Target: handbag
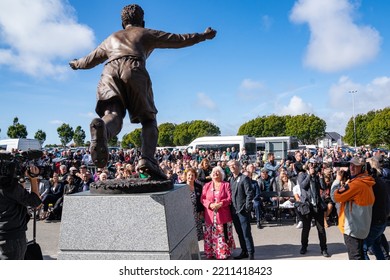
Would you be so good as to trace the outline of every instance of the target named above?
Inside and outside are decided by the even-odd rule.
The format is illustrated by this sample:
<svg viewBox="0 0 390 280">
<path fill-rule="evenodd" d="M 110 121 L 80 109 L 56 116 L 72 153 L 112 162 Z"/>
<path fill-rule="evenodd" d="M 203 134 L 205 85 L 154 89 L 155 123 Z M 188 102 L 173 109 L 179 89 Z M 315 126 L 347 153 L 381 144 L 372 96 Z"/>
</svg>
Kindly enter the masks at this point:
<svg viewBox="0 0 390 280">
<path fill-rule="evenodd" d="M 306 215 L 310 213 L 310 206 L 308 202 L 304 202 L 299 201 L 295 202 L 295 206 L 300 214 L 302 215 Z"/>
</svg>

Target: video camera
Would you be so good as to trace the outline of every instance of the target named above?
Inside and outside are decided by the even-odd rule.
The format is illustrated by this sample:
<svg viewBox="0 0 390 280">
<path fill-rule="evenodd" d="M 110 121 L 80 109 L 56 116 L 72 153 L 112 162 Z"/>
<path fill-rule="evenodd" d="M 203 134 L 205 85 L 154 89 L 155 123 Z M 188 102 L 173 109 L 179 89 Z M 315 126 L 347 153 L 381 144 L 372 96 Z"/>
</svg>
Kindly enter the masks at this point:
<svg viewBox="0 0 390 280">
<path fill-rule="evenodd" d="M 333 162 L 333 167 L 348 167 L 349 169 L 350 163 L 347 161 L 342 161 L 340 162 Z"/>
<path fill-rule="evenodd" d="M 30 150 L 18 154 L 14 154 L 7 152 L 0 152 L 0 178 L 12 178 L 23 179 L 27 170 L 30 177 L 34 177 L 41 176 L 47 178 L 51 176 L 52 169 L 50 165 L 46 164 L 42 165 L 38 164 L 37 160 L 42 157 L 43 153 L 39 150 Z M 39 174 L 30 174 L 30 166 L 36 166 L 39 170 Z"/>
</svg>

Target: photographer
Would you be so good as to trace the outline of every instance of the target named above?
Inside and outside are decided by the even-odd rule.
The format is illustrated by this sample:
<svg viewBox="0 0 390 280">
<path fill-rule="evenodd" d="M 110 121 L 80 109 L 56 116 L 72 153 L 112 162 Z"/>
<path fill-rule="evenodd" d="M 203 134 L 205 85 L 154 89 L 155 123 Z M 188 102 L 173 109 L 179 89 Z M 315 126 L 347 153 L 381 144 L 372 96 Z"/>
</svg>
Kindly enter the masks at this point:
<svg viewBox="0 0 390 280">
<path fill-rule="evenodd" d="M 14 176 L 0 176 L 0 260 L 23 260 L 27 246 L 26 236 L 27 224 L 30 217 L 28 214 L 27 207 L 38 207 L 41 203 L 38 190 L 38 184 L 37 177 L 34 175 L 39 173 L 39 169 L 34 166 L 30 166 L 30 172 L 26 172 L 26 174 L 29 178 L 31 183 L 31 193 L 26 190 L 18 181 Z"/>
<path fill-rule="evenodd" d="M 315 160 L 310 160 L 307 166 L 308 171 L 304 172 L 304 171 L 299 172 L 297 179 L 301 189 L 300 201 L 309 205 L 310 210 L 308 214 L 302 214 L 302 218 L 303 226 L 301 236 L 301 246 L 300 254 L 306 254 L 308 245 L 309 234 L 311 227 L 311 222 L 314 217 L 316 227 L 317 229 L 320 243 L 321 253 L 324 257 L 330 257 L 327 251 L 327 243 L 326 234 L 324 226 L 324 210 L 327 208 L 321 197 L 320 193 L 321 185 L 319 179 L 318 172 L 320 172 L 320 168 L 316 164 Z"/>
<path fill-rule="evenodd" d="M 368 175 L 364 170 L 364 163 L 359 158 L 355 157 L 349 161 L 350 180 L 349 178 L 343 186 L 342 181 L 345 171 L 339 170 L 337 173 L 336 179 L 333 183 L 331 189 L 331 197 L 334 202 L 340 203 L 338 227 L 343 235 L 345 244 L 347 248 L 348 256 L 350 260 L 364 260 L 363 243 L 364 240 L 369 234 L 372 217 L 372 209 L 375 198 L 374 195 L 373 188 L 375 181 L 372 176 Z"/>
</svg>

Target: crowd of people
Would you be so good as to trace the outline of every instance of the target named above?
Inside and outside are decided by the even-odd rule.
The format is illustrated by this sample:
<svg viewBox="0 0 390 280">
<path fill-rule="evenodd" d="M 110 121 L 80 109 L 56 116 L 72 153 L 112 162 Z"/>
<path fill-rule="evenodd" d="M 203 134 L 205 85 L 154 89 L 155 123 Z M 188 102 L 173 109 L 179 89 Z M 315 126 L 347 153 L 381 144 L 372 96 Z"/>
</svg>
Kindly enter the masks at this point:
<svg viewBox="0 0 390 280">
<path fill-rule="evenodd" d="M 301 230 L 301 254 L 307 254 L 309 232 L 314 225 L 318 232 L 321 254 L 325 257 L 329 257 L 326 238 L 326 228 L 332 225 L 338 225 L 344 237 L 350 259 L 368 259 L 368 253 L 372 252 L 379 259 L 388 259 L 388 243 L 383 233 L 386 227 L 389 210 L 388 201 L 390 170 L 386 164 L 389 157 L 384 152 L 361 149 L 359 153 L 354 155 L 336 148 L 326 149 L 319 148 L 315 153 L 305 150 L 297 150 L 288 154 L 287 158 L 277 162 L 273 153 L 266 154 L 258 152 L 256 162 L 250 162 L 244 151 L 195 151 L 190 154 L 185 151 L 170 151 L 166 149 L 156 149 L 155 158 L 160 164 L 161 169 L 174 184 L 188 184 L 190 191 L 198 240 L 204 240 L 204 251 L 206 258 L 225 259 L 232 257 L 236 259 L 254 258 L 254 245 L 251 230 L 251 222 L 255 221 L 258 229 L 262 228 L 269 218 L 266 206 L 287 203 L 294 206 L 288 209 L 290 216 L 296 220 L 296 227 Z M 38 188 L 42 203 L 40 210 L 40 219 L 50 222 L 61 219 L 63 199 L 65 195 L 89 190 L 90 183 L 100 180 L 146 177 L 136 169 L 139 154 L 137 150 L 111 149 L 109 162 L 105 168 L 96 168 L 87 149 L 78 149 L 73 151 L 45 151 L 36 164 L 51 166 L 52 173 L 49 178 L 39 177 Z M 356 235 L 350 225 L 355 217 L 350 217 L 348 201 L 353 201 L 366 210 L 364 222 Z M 369 182 L 370 191 L 363 195 L 366 204 L 351 194 L 357 181 L 364 180 Z M 231 256 L 236 245 L 233 238 L 233 227 L 237 233 L 241 252 L 238 256 Z M 288 197 L 279 196 L 270 198 L 263 195 L 268 192 L 293 193 Z M 354 166 L 363 166 L 364 161 L 370 162 L 371 170 L 358 170 L 354 173 Z M 358 218 L 362 222 L 362 212 L 357 212 Z M 350 190 L 342 193 L 345 186 Z M 379 190 L 378 185 L 384 186 Z"/>
</svg>

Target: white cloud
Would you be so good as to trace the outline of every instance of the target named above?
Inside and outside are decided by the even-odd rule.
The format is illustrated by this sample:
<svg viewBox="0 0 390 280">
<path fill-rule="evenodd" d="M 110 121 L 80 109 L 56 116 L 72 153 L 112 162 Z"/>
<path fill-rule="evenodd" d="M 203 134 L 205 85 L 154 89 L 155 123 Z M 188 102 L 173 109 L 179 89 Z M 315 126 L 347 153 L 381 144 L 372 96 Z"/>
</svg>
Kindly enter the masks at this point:
<svg viewBox="0 0 390 280">
<path fill-rule="evenodd" d="M 309 103 L 305 103 L 301 98 L 297 96 L 293 96 L 290 100 L 289 104 L 287 106 L 283 106 L 280 111 L 280 115 L 294 115 L 292 116 L 308 113 L 313 113 L 313 109 L 311 104 Z"/>
<path fill-rule="evenodd" d="M 261 18 L 262 28 L 267 31 L 272 27 L 273 23 L 273 19 L 268 15 L 263 15 Z"/>
<path fill-rule="evenodd" d="M 244 79 L 241 83 L 240 87 L 239 88 L 239 97 L 240 97 L 247 100 L 250 99 L 255 99 L 259 97 L 260 90 L 261 91 L 264 87 L 264 85 L 260 82 L 249 79 Z"/>
<path fill-rule="evenodd" d="M 65 121 L 60 120 L 52 120 L 48 122 L 51 124 L 57 125 L 61 125 L 66 122 L 63 122 Z"/>
<path fill-rule="evenodd" d="M 346 124 L 351 117 L 352 116 L 349 111 L 344 111 L 340 112 L 334 112 L 329 114 L 325 116 L 319 116 L 326 121 L 327 126 L 326 131 L 329 132 L 336 132 L 342 134 L 340 135 L 344 135 L 345 133 Z"/>
<path fill-rule="evenodd" d="M 371 110 L 378 110 L 390 106 L 390 77 L 383 76 L 375 78 L 367 84 L 360 84 L 353 81 L 348 76 L 343 76 L 338 80 L 337 84 L 332 85 L 330 89 L 330 104 L 334 109 L 352 110 L 353 104 L 353 97 L 351 91 L 358 91 L 354 94 L 355 110 L 356 114 L 364 114 Z"/>
<path fill-rule="evenodd" d="M 244 79 L 241 84 L 240 87 L 240 89 L 245 90 L 257 90 L 263 88 L 263 87 L 262 83 L 255 81 L 254 81 L 250 79 Z"/>
<path fill-rule="evenodd" d="M 68 61 L 74 58 L 75 55 L 93 49 L 95 44 L 93 31 L 87 26 L 77 23 L 74 9 L 65 0 L 0 0 L 0 37 L 2 44 L 0 50 L 0 64 L 7 65 L 16 71 L 23 72 L 29 75 L 41 77 L 44 76 L 50 76 L 57 77 L 63 75 L 68 68 L 67 64 L 63 60 Z"/>
<path fill-rule="evenodd" d="M 305 63 L 309 66 L 318 70 L 328 72 L 343 70 L 372 60 L 379 52 L 381 40 L 380 34 L 373 28 L 369 26 L 362 26 L 355 23 L 353 17 L 354 7 L 346 0 L 298 0 L 295 4 L 290 15 L 290 20 L 296 23 L 308 23 L 311 32 L 310 39 L 305 59 Z"/>
<path fill-rule="evenodd" d="M 216 109 L 217 107 L 216 103 L 208 96 L 204 93 L 201 92 L 197 94 L 197 104 L 208 109 Z"/>
<path fill-rule="evenodd" d="M 329 90 L 329 113 L 325 116 L 321 116 L 328 121 L 327 122 L 329 128 L 328 131 L 336 131 L 343 134 L 347 123 L 353 115 L 364 114 L 372 110 L 379 110 L 384 108 L 390 106 L 390 77 L 383 76 L 375 78 L 367 84 L 362 84 L 355 82 L 345 75 L 339 78 L 336 84 L 332 85 Z M 351 91 L 357 91 L 354 93 Z"/>
<path fill-rule="evenodd" d="M 92 119 L 98 116 L 97 115 L 95 112 L 88 112 L 86 113 L 79 113 L 79 117 L 80 116 L 83 118 Z"/>
</svg>

